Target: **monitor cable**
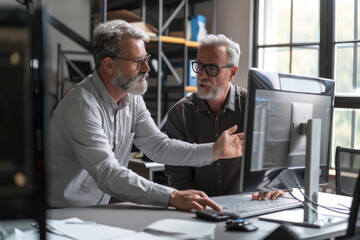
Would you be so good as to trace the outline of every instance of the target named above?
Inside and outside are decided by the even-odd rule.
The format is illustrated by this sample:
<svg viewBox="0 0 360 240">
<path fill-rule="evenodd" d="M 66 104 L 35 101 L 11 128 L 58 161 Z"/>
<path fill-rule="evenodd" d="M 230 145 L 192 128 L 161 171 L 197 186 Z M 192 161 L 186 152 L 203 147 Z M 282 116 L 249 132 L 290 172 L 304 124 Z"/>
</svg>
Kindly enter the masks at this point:
<svg viewBox="0 0 360 240">
<path fill-rule="evenodd" d="M 296 197 L 293 193 L 289 191 L 289 193 L 293 198 L 298 200 L 299 201 L 305 203 L 303 204 L 307 204 L 311 203 L 319 207 L 321 207 L 330 211 L 335 212 L 341 214 L 348 215 L 350 214 L 349 210 L 351 209 L 347 207 L 345 208 L 341 208 L 325 206 L 326 205 L 319 204 L 313 201 L 307 196 L 303 192 L 301 188 L 299 186 L 298 189 L 304 197 L 305 200 L 304 201 Z M 318 212 L 318 211 L 311 206 L 312 205 L 308 205 L 315 211 Z"/>
</svg>

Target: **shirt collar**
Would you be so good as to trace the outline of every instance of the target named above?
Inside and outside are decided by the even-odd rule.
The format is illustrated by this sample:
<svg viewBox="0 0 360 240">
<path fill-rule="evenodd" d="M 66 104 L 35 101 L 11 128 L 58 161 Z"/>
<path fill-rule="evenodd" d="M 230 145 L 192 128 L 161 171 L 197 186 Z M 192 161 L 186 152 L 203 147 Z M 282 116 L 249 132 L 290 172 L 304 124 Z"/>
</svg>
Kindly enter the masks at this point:
<svg viewBox="0 0 360 240">
<path fill-rule="evenodd" d="M 124 107 L 129 106 L 130 102 L 130 99 L 128 94 L 127 94 L 122 98 L 121 99 L 119 102 L 118 107 L 120 109 L 126 108 Z"/>
<path fill-rule="evenodd" d="M 113 108 L 114 109 L 121 109 L 129 105 L 130 103 L 130 99 L 127 93 L 119 102 L 119 104 L 116 104 L 116 103 L 105 86 L 103 82 L 98 74 L 96 70 L 95 70 L 93 74 L 93 76 L 92 81 L 95 88 L 101 98 L 102 98 L 106 105 L 107 105 Z"/>
<path fill-rule="evenodd" d="M 226 101 L 224 109 L 227 108 L 233 111 L 235 111 L 235 88 L 230 82 L 230 87 L 228 95 Z M 196 111 L 208 111 L 210 110 L 206 100 L 200 98 L 196 95 L 193 96 L 195 96 L 196 106 Z"/>
<path fill-rule="evenodd" d="M 235 111 L 235 88 L 230 82 L 230 88 L 228 96 L 226 102 L 225 108 L 227 108 L 233 111 Z"/>
</svg>

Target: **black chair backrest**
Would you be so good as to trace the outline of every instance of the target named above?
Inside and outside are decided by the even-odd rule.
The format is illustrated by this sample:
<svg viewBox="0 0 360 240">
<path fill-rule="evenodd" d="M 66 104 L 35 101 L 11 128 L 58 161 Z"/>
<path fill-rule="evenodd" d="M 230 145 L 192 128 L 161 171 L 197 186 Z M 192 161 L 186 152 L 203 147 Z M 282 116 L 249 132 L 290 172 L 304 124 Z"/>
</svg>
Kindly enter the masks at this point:
<svg viewBox="0 0 360 240">
<path fill-rule="evenodd" d="M 263 239 L 264 240 L 278 240 L 282 239 L 291 240 L 298 240 L 300 239 L 295 232 L 290 229 L 292 228 L 289 228 L 290 224 L 282 224 L 276 229 Z"/>
<path fill-rule="evenodd" d="M 356 181 L 356 182 L 353 194 L 353 198 L 350 215 L 349 218 L 348 227 L 346 235 L 346 239 L 360 239 L 360 233 L 359 229 L 360 217 L 359 207 L 360 201 L 360 175 L 359 175 Z"/>
<path fill-rule="evenodd" d="M 359 174 L 360 166 L 360 150 L 358 149 L 346 148 L 338 146 L 336 149 L 335 161 L 336 175 L 336 194 L 344 195 L 349 196 L 353 196 L 355 186 L 357 178 Z"/>
</svg>

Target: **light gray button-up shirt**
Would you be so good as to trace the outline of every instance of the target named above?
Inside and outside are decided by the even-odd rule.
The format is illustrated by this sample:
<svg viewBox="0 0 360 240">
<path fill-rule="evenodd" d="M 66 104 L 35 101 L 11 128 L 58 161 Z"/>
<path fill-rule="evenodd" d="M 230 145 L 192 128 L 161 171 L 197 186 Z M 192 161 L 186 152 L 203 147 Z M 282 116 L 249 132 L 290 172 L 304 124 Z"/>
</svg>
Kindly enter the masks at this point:
<svg viewBox="0 0 360 240">
<path fill-rule="evenodd" d="M 186 165 L 201 166 L 211 164 L 213 157 L 213 144 L 192 144 L 170 139 L 158 129 L 147 110 L 142 97 L 129 94 L 122 98 L 118 104 L 113 100 L 96 71 L 89 76 L 65 96 L 59 103 L 53 113 L 49 126 L 50 136 L 50 160 L 46 163 L 48 182 L 48 202 L 50 206 L 57 207 L 95 205 L 108 203 L 110 195 L 124 201 L 129 201 L 141 204 L 168 206 L 169 198 L 174 189 L 148 181 L 127 168 L 132 144 L 133 143 L 155 162 L 177 165 Z"/>
</svg>

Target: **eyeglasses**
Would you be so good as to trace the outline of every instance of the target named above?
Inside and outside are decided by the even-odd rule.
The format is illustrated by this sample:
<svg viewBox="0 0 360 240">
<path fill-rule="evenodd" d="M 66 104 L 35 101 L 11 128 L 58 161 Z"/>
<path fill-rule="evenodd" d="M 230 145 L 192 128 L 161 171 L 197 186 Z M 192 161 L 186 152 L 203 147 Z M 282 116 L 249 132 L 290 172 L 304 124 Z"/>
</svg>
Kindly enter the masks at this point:
<svg viewBox="0 0 360 240">
<path fill-rule="evenodd" d="M 147 55 L 146 57 L 138 59 L 132 59 L 124 58 L 116 56 L 112 56 L 112 58 L 116 58 L 118 59 L 130 61 L 138 63 L 137 64 L 137 70 L 141 69 L 144 66 L 145 62 L 148 64 L 150 60 L 151 56 L 152 55 Z"/>
<path fill-rule="evenodd" d="M 224 68 L 233 67 L 233 65 L 230 65 L 218 66 L 214 64 L 203 64 L 199 62 L 195 61 L 193 62 L 192 63 L 192 68 L 194 72 L 198 74 L 201 73 L 204 68 L 205 68 L 206 74 L 213 77 L 217 76 L 221 68 Z"/>
</svg>

